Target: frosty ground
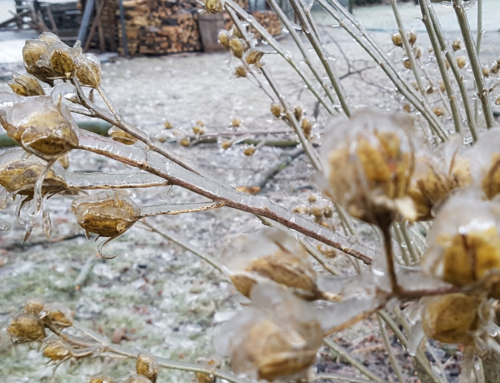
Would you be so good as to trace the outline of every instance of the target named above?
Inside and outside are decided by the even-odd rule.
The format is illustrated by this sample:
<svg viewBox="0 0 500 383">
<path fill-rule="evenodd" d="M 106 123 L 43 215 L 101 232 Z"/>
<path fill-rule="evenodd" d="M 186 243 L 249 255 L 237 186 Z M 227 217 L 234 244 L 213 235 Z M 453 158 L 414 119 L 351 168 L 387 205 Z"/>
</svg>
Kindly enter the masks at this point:
<svg viewBox="0 0 500 383">
<path fill-rule="evenodd" d="M 137 225 L 104 249 L 109 254 L 120 253 L 114 260 L 103 260 L 96 255 L 97 244 L 84 238 L 69 210 L 73 196 L 59 196 L 49 201 L 54 229 L 53 238 L 74 237 L 47 244 L 38 226 L 27 245 L 20 246 L 24 228 L 18 225 L 8 232 L 0 232 L 0 321 L 6 322 L 27 298 L 38 296 L 65 304 L 75 312 L 75 318 L 98 330 L 130 350 L 144 350 L 177 360 L 193 361 L 215 357 L 212 342 L 222 321 L 240 307 L 237 294 L 225 276 L 184 249 Z M 226 132 L 233 118 L 240 118 L 248 131 L 287 130 L 283 122 L 273 120 L 269 111 L 270 103 L 265 94 L 247 79 L 236 79 L 232 74 L 233 63 L 227 53 L 214 53 L 121 59 L 103 64 L 103 86 L 124 117 L 153 136 L 167 139 L 167 148 L 176 154 L 190 159 L 203 171 L 234 187 L 252 186 L 259 175 L 279 160 L 288 149 L 264 146 L 252 157 L 243 156 L 243 145 L 236 145 L 224 152 L 216 142 L 183 148 L 177 141 L 187 135 L 198 120 L 204 121 L 206 133 Z M 402 109 L 402 103 L 382 73 L 341 28 L 329 28 L 334 23 L 323 14 L 317 14 L 323 28 L 322 37 L 332 53 L 351 103 L 359 107 L 373 106 L 393 111 Z M 0 335 L 0 373 L 8 383 L 37 381 L 86 382 L 85 376 L 104 371 L 117 378 L 133 370 L 133 361 L 98 358 L 81 362 L 77 365 L 63 364 L 54 374 L 38 351 L 27 346 L 12 346 L 3 331 Z M 261 227 L 260 221 L 248 214 L 226 209 L 155 219 L 158 225 L 216 258 L 234 235 Z M 320 197 L 314 186 L 313 170 L 302 155 L 272 179 L 259 193 L 289 208 L 308 203 L 310 194 Z M 372 335 L 377 321 L 369 320 L 332 337 L 382 379 L 395 381 L 381 339 Z M 399 66 L 403 74 L 409 75 L 401 65 L 402 53 L 393 47 L 390 36 L 397 30 L 389 5 L 355 9 L 355 16 L 361 20 Z M 267 55 L 263 58 L 291 105 L 301 105 L 309 116 L 314 116 L 316 108 L 313 99 L 290 67 L 278 55 Z M 495 0 L 484 0 L 485 16 L 482 61 L 489 64 L 500 56 L 498 49 L 500 39 L 495 16 L 500 14 L 500 3 Z M 130 195 L 141 205 L 168 202 L 197 201 L 201 199 L 179 188 L 163 188 L 135 191 Z M 126 173 L 135 170 L 101 157 L 75 151 L 70 157 L 72 170 L 119 172 Z M 331 350 L 324 348 L 318 370 L 357 376 L 357 370 L 342 362 Z M 419 36 L 419 44 L 427 50 L 430 44 L 423 37 L 423 24 L 417 18 L 420 11 L 409 2 L 400 6 L 408 29 L 414 28 Z M 436 6 L 448 38 L 460 37 L 452 10 Z M 193 374 L 162 370 L 159 382 L 191 381 Z M 74 281 L 90 257 L 93 265 L 83 288 L 75 290 Z M 324 112 L 319 112 L 313 132 L 315 136 L 329 128 Z M 452 357 L 446 367 L 451 379 L 457 378 L 458 368 Z M 342 254 L 330 260 L 337 267 L 348 267 L 349 262 Z M 8 209 L 0 212 L 0 221 L 12 220 L 13 208 L 11 203 Z M 444 361 L 454 355 L 456 347 L 450 347 L 437 356 Z M 22 68 L 22 64 L 11 62 L 0 66 L 2 71 Z M 409 374 L 412 365 L 400 351 L 398 357 Z M 291 38 L 280 41 L 295 54 Z M 165 130 L 162 124 L 168 120 L 175 128 L 174 132 Z M 349 69 L 340 48 L 354 65 Z M 0 85 L 0 91 L 10 90 L 4 80 Z M 474 9 L 469 12 L 474 30 Z M 279 139 L 288 139 L 293 135 L 281 134 Z"/>
</svg>

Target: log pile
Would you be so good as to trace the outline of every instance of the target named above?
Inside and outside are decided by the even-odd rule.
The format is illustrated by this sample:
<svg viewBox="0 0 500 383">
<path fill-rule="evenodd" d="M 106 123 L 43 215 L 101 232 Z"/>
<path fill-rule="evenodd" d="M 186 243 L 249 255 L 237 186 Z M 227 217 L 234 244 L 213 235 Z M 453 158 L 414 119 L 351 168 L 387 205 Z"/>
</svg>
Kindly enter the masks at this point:
<svg viewBox="0 0 500 383">
<path fill-rule="evenodd" d="M 130 0 L 124 2 L 125 14 L 125 20 L 129 54 L 159 54 L 201 51 L 201 45 L 197 22 L 198 12 L 198 6 L 196 2 L 192 1 L 140 0 Z M 119 44 L 121 45 L 121 28 L 118 28 Z M 121 46 L 118 51 L 123 51 Z"/>
<path fill-rule="evenodd" d="M 201 51 L 202 47 L 198 22 L 200 6 L 195 0 L 124 0 L 125 20 L 128 49 L 129 55 L 144 54 L 162 54 Z M 281 24 L 276 14 L 271 11 L 256 11 L 251 14 L 273 35 L 281 34 Z M 121 36 L 122 32 L 120 25 L 118 4 L 118 0 L 108 0 L 115 4 L 114 13 L 114 23 L 106 23 L 109 19 L 109 9 L 105 9 L 103 16 L 106 24 L 116 37 L 119 52 L 123 53 Z M 248 8 L 248 0 L 236 0 L 243 7 Z M 232 23 L 226 23 L 226 28 L 230 28 Z"/>
</svg>

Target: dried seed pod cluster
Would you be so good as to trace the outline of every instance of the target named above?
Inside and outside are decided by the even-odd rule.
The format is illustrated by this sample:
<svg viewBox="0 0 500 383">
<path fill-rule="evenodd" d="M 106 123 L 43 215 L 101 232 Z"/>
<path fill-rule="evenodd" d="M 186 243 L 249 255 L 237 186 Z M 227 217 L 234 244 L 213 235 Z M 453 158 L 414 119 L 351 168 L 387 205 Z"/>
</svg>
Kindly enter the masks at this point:
<svg viewBox="0 0 500 383">
<path fill-rule="evenodd" d="M 33 198 L 35 184 L 38 179 L 47 166 L 42 160 L 35 158 L 30 159 L 22 159 L 10 161 L 4 164 L 0 165 L 0 185 L 6 189 L 11 195 L 24 195 Z M 64 178 L 51 169 L 48 172 L 44 179 L 42 187 L 42 195 L 52 195 L 67 189 L 68 187 Z"/>
<path fill-rule="evenodd" d="M 27 301 L 22 311 L 14 316 L 11 321 L 7 330 L 14 342 L 19 343 L 38 341 L 43 340 L 46 336 L 45 328 L 52 326 L 56 328 L 72 327 L 73 323 L 72 315 L 69 309 L 62 305 L 57 303 L 46 304 L 42 299 L 32 299 Z"/>
<path fill-rule="evenodd" d="M 388 116 L 373 110 L 357 111 L 349 121 L 332 122 L 331 133 L 323 140 L 322 157 L 325 168 L 324 178 L 327 190 L 335 201 L 346 208 L 351 215 L 367 222 L 382 225 L 389 223 L 399 214 L 412 221 L 417 216 L 412 202 L 408 195 L 408 187 L 414 167 L 414 141 L 411 122 L 406 116 Z"/>
<path fill-rule="evenodd" d="M 79 225 L 89 233 L 94 233 L 104 237 L 113 237 L 122 234 L 130 228 L 140 217 L 140 210 L 133 200 L 117 192 L 108 191 L 104 191 L 88 196 L 83 196 L 78 198 L 73 202 L 71 207 Z"/>
<path fill-rule="evenodd" d="M 62 156 L 77 146 L 79 142 L 76 133 L 77 127 L 67 107 L 61 103 L 55 104 L 51 96 L 42 96 L 24 97 L 6 93 L 0 93 L 0 105 L 4 104 L 5 106 L 0 106 L 0 125 L 6 130 L 7 134 L 28 151 L 40 157 L 48 160 Z"/>
<path fill-rule="evenodd" d="M 37 78 L 29 74 L 22 74 L 18 72 L 14 71 L 12 74 L 12 80 L 8 83 L 9 87 L 13 90 L 13 92 L 21 96 L 40 96 L 45 94 L 45 93 Z"/>
<path fill-rule="evenodd" d="M 245 374 L 251 379 L 272 381 L 277 380 L 298 381 L 306 377 L 308 368 L 313 365 L 318 350 L 322 343 L 323 335 L 323 330 L 313 311 L 306 302 L 296 297 L 288 291 L 274 285 L 259 284 L 251 291 L 252 305 L 225 324 L 215 341 L 216 351 L 223 356 L 231 357 L 233 371 L 237 374 Z"/>
<path fill-rule="evenodd" d="M 87 53 L 82 55 L 82 49 L 77 45 L 70 47 L 62 42 L 57 36 L 49 32 L 45 32 L 36 40 L 27 40 L 23 49 L 23 58 L 27 72 L 31 74 L 40 80 L 52 85 L 55 78 L 62 78 L 66 79 L 76 76 L 82 85 L 94 88 L 99 87 L 101 79 L 101 69 L 99 60 L 94 55 Z"/>
</svg>

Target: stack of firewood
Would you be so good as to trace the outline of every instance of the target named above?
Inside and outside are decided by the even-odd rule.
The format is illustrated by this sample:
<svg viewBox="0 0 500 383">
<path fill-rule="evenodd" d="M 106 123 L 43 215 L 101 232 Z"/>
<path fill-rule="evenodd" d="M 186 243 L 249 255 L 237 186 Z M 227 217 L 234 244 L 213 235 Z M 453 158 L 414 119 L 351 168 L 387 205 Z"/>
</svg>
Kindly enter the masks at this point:
<svg viewBox="0 0 500 383">
<path fill-rule="evenodd" d="M 126 34 L 129 54 L 160 54 L 201 51 L 202 48 L 198 23 L 198 18 L 201 7 L 195 0 L 124 0 Z M 271 11 L 256 11 L 251 14 L 273 35 L 281 34 L 281 24 L 276 14 Z M 115 12 L 115 23 L 113 27 L 118 33 L 117 40 L 119 46 L 118 51 L 122 54 L 122 31 L 119 20 L 118 0 L 114 0 L 116 5 Z M 248 8 L 248 0 L 236 0 L 243 7 Z M 232 23 L 226 23 L 228 30 Z M 210 31 L 210 33 L 218 33 L 218 31 Z"/>
<path fill-rule="evenodd" d="M 197 51 L 201 50 L 201 45 L 197 22 L 198 8 L 196 1 L 140 0 L 124 0 L 126 30 L 129 54 L 162 54 Z M 119 27 L 119 42 L 121 43 L 121 31 Z M 120 46 L 119 51 L 123 50 Z"/>
</svg>

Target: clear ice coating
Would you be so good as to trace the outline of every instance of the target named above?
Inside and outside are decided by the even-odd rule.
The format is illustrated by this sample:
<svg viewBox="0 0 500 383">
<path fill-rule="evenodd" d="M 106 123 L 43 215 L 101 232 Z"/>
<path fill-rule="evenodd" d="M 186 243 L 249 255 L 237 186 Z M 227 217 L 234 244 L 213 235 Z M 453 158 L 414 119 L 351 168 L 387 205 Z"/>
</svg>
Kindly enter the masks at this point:
<svg viewBox="0 0 500 383">
<path fill-rule="evenodd" d="M 79 149 L 91 151 L 112 158 L 118 159 L 125 163 L 136 167 L 147 168 L 175 185 L 179 185 L 185 188 L 212 200 L 224 202 L 229 207 L 258 214 L 276 221 L 342 251 L 346 251 L 355 256 L 359 256 L 366 262 L 370 262 L 372 258 L 377 258 L 377 252 L 358 243 L 351 245 L 346 237 L 293 213 L 264 197 L 258 197 L 235 191 L 215 180 L 188 171 L 177 164 L 169 161 L 156 153 L 132 146 L 125 146 L 104 137 L 79 130 Z"/>
</svg>

